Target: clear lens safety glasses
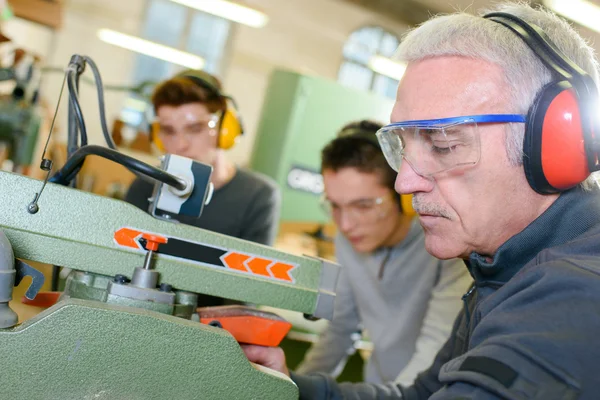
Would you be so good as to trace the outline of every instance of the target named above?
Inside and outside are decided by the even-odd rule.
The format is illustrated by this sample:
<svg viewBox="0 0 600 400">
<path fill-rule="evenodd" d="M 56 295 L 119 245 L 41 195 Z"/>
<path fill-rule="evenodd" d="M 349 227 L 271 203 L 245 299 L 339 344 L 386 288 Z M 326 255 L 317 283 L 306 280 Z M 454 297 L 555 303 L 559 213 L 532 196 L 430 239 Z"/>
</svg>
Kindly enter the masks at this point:
<svg viewBox="0 0 600 400">
<path fill-rule="evenodd" d="M 387 161 L 395 171 L 399 171 L 403 160 L 406 160 L 416 173 L 422 176 L 429 177 L 459 167 L 476 165 L 480 158 L 481 150 L 478 126 L 482 124 L 497 123 L 525 123 L 525 117 L 517 114 L 489 114 L 481 115 L 448 118 L 433 120 L 422 120 L 393 123 L 384 127 L 377 132 L 377 137 Z"/>
</svg>

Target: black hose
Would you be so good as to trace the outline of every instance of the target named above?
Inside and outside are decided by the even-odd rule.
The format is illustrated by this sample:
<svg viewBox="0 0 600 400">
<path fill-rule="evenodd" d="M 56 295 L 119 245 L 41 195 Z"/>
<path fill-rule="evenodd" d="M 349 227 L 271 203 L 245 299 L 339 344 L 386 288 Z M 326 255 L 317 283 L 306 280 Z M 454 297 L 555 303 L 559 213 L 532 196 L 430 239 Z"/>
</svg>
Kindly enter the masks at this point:
<svg viewBox="0 0 600 400">
<path fill-rule="evenodd" d="M 84 119 L 79 100 L 78 96 L 78 92 L 75 71 L 69 71 L 67 80 L 69 92 L 69 98 L 78 123 L 81 137 L 81 146 L 87 145 L 87 132 Z"/>
<path fill-rule="evenodd" d="M 97 89 L 99 110 L 100 114 L 100 120 L 102 131 L 104 135 L 108 147 L 112 149 L 116 149 L 116 146 L 112 138 L 107 126 L 106 119 L 105 107 L 104 90 L 100 73 L 98 68 L 94 61 L 88 56 L 83 56 L 88 66 L 89 65 L 92 70 L 94 77 Z"/>
<path fill-rule="evenodd" d="M 70 95 L 68 95 L 68 122 L 67 126 L 68 130 L 67 149 L 67 156 L 71 156 L 79 147 L 79 130 L 75 114 L 74 107 L 70 99 Z M 68 74 L 65 75 L 68 76 Z"/>
<path fill-rule="evenodd" d="M 79 149 L 69 158 L 65 164 L 49 181 L 61 184 L 68 184 L 74 177 L 81 166 L 86 156 L 91 155 L 96 155 L 118 163 L 133 171 L 148 176 L 154 180 L 162 182 L 179 190 L 186 189 L 186 183 L 175 176 L 141 161 L 112 149 L 96 145 L 87 145 Z"/>
</svg>

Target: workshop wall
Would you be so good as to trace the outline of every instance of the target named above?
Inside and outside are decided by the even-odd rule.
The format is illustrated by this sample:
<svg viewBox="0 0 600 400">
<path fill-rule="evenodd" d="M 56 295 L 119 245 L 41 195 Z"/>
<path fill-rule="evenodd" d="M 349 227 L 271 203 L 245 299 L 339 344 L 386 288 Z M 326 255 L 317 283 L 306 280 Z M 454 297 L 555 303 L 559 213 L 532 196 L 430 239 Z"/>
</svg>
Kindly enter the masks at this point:
<svg viewBox="0 0 600 400">
<path fill-rule="evenodd" d="M 406 26 L 339 0 L 252 0 L 247 3 L 266 12 L 270 19 L 266 27 L 258 29 L 237 25 L 232 29 L 224 68 L 221 74 L 226 91 L 233 95 L 238 102 L 246 124 L 247 134 L 243 141 L 229 153 L 231 158 L 241 165 L 247 164 L 250 158 L 265 90 L 272 70 L 277 67 L 283 67 L 304 73 L 317 75 L 335 80 L 342 57 L 343 44 L 352 31 L 362 26 L 376 23 L 398 33 L 402 33 Z M 130 83 L 136 53 L 104 43 L 97 38 L 97 29 L 107 28 L 139 36 L 145 13 L 146 0 L 102 0 L 71 0 L 66 2 L 63 28 L 55 33 L 45 29 L 42 33 L 44 39 L 40 41 L 38 33 L 18 35 L 21 46 L 32 47 L 45 58 L 47 65 L 65 67 L 73 53 L 90 55 L 99 66 L 105 83 Z M 80 96 L 86 119 L 90 143 L 103 143 L 98 117 L 96 94 L 92 86 L 82 84 Z M 46 101 L 55 104 L 62 81 L 61 74 L 47 74 L 42 87 Z M 122 108 L 125 97 L 123 93 L 106 92 L 108 125 Z M 59 117 L 61 124 L 61 136 L 65 137 L 66 101 Z"/>
<path fill-rule="evenodd" d="M 55 33 L 54 42 L 45 65 L 52 66 L 66 67 L 72 54 L 76 53 L 90 56 L 99 67 L 104 83 L 127 84 L 131 81 L 131 71 L 135 54 L 127 50 L 100 41 L 97 37 L 98 28 L 108 28 L 134 35 L 138 34 L 144 13 L 145 1 L 139 0 L 122 1 L 118 0 L 104 0 L 100 2 L 93 0 L 72 0 L 65 4 L 64 24 L 62 29 Z M 99 115 L 95 87 L 82 82 L 80 90 L 80 97 L 85 117 L 90 143 L 104 144 L 99 122 Z M 61 74 L 46 74 L 42 88 L 46 100 L 55 106 L 63 79 Z M 126 95 L 119 92 L 105 92 L 107 116 L 109 125 L 122 108 Z M 60 136 L 66 138 L 66 126 L 67 110 L 66 95 L 61 106 L 61 114 L 59 119 L 61 123 Z M 89 70 L 86 75 L 91 77 Z"/>
<path fill-rule="evenodd" d="M 51 28 L 25 20 L 18 18 L 14 18 L 3 22 L 2 27 L 2 31 L 7 37 L 16 39 L 19 45 L 25 49 L 46 59 L 48 56 L 51 49 L 54 35 Z M 13 47 L 12 42 L 9 46 Z"/>
<path fill-rule="evenodd" d="M 358 7 L 338 0 L 253 0 L 251 4 L 264 11 L 269 15 L 270 21 L 262 30 L 239 25 L 233 34 L 231 61 L 225 72 L 224 79 L 225 86 L 236 98 L 243 113 L 248 130 L 248 134 L 242 145 L 230 151 L 233 158 L 244 165 L 249 160 L 266 88 L 272 70 L 276 67 L 284 67 L 302 73 L 315 75 L 336 80 L 339 67 L 342 61 L 342 51 L 344 43 L 351 32 L 364 25 L 377 24 L 401 35 L 408 27 L 401 23 L 387 19 Z"/>
</svg>

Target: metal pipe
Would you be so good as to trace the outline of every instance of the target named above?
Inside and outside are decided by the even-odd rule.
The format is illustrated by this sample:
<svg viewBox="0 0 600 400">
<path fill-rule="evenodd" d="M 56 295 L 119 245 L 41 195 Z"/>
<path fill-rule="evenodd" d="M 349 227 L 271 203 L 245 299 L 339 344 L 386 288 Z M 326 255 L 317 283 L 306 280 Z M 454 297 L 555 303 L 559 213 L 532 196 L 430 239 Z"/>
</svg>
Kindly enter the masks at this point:
<svg viewBox="0 0 600 400">
<path fill-rule="evenodd" d="M 0 230 L 0 328 L 8 328 L 17 324 L 18 320 L 17 314 L 10 308 L 9 303 L 12 299 L 12 295 L 16 274 L 16 270 L 14 266 L 14 254 L 10 243 L 3 231 Z"/>
</svg>

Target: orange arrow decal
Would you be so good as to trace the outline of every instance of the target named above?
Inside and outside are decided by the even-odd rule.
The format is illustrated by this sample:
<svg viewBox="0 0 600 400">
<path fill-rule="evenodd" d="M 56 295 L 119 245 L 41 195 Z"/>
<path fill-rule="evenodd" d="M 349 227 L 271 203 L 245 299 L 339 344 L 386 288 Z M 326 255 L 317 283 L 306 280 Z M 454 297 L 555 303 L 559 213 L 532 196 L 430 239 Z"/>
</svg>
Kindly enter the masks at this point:
<svg viewBox="0 0 600 400">
<path fill-rule="evenodd" d="M 141 248 L 137 240 L 142 234 L 142 232 L 128 228 L 122 228 L 114 233 L 114 239 L 119 245 L 136 249 L 140 249 Z"/>
<path fill-rule="evenodd" d="M 239 273 L 250 274 L 259 277 L 288 282 L 294 284 L 295 280 L 290 271 L 295 268 L 297 264 L 289 264 L 262 257 L 236 252 L 206 244 L 139 230 L 126 227 L 123 227 L 114 232 L 113 237 L 117 245 L 137 250 L 145 250 L 143 245 L 139 242 L 142 237 L 152 242 L 166 243 L 160 250 L 161 255 L 178 259 L 193 263 L 199 263 L 214 268 L 228 268 Z M 212 249 L 210 257 L 201 255 Z"/>
<path fill-rule="evenodd" d="M 293 282 L 293 279 L 289 273 L 294 267 L 293 265 L 277 262 L 269 268 L 273 277 L 277 279 L 284 280 L 284 281 Z"/>
<path fill-rule="evenodd" d="M 234 270 L 268 278 L 272 278 L 288 282 L 294 283 L 294 279 L 289 272 L 296 266 L 293 265 L 249 255 L 231 252 L 221 257 L 223 264 L 227 267 Z"/>
<path fill-rule="evenodd" d="M 244 263 L 244 262 L 250 258 L 250 256 L 238 253 L 230 253 L 222 258 L 223 261 L 229 268 L 245 272 L 249 272 L 247 268 Z"/>
<path fill-rule="evenodd" d="M 258 275 L 269 277 L 271 277 L 267 267 L 273 263 L 273 261 L 265 259 L 257 258 L 253 258 L 245 263 L 251 272 Z"/>
</svg>

